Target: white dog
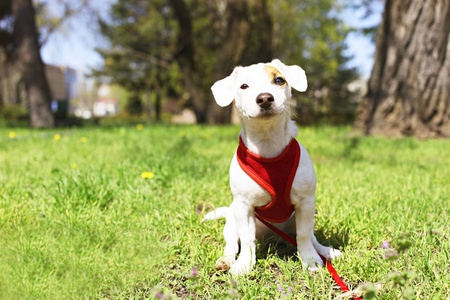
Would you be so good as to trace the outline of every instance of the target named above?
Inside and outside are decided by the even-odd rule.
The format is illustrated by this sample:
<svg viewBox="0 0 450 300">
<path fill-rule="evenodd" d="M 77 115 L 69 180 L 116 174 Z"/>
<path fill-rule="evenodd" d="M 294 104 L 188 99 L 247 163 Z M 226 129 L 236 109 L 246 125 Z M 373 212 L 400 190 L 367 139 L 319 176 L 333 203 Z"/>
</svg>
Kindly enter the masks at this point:
<svg viewBox="0 0 450 300">
<path fill-rule="evenodd" d="M 295 140 L 298 130 L 295 124 L 290 118 L 291 87 L 302 92 L 308 87 L 305 72 L 298 66 L 287 66 L 277 59 L 269 63 L 262 63 L 244 67 L 236 67 L 230 76 L 216 82 L 211 88 L 217 104 L 223 107 L 228 105 L 234 100 L 241 122 L 240 145 L 232 160 L 230 168 L 230 185 L 234 200 L 229 207 L 221 207 L 205 215 L 204 220 L 210 220 L 226 216 L 226 224 L 223 232 L 226 244 L 223 256 L 216 263 L 216 269 L 229 270 L 234 275 L 249 274 L 255 263 L 255 238 L 273 235 L 273 232 L 257 219 L 258 215 L 289 235 L 296 236 L 298 254 L 305 266 L 312 270 L 317 270 L 317 265 L 323 266 L 323 262 L 318 253 L 329 260 L 342 255 L 340 251 L 322 245 L 317 242 L 313 231 L 314 223 L 316 176 L 310 156 L 303 146 Z M 267 173 L 260 179 L 257 173 Z M 236 260 L 240 242 L 240 257 Z M 281 165 L 274 164 L 281 159 Z M 286 161 L 280 158 L 291 157 Z"/>
</svg>

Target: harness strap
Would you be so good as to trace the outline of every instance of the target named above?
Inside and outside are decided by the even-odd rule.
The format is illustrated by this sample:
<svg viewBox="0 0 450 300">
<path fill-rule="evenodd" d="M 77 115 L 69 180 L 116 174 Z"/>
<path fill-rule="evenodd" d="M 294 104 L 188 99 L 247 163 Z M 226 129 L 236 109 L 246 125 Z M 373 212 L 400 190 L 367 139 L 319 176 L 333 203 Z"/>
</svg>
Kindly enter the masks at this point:
<svg viewBox="0 0 450 300">
<path fill-rule="evenodd" d="M 330 261 L 326 260 L 326 258 L 319 254 L 323 262 L 326 266 L 333 279 L 343 292 L 347 292 L 350 291 L 346 284 L 343 281 L 340 277 L 337 272 L 332 265 Z M 265 220 L 260 216 L 256 213 L 255 215 L 258 220 L 259 220 L 270 229 L 287 241 L 289 243 L 296 247 L 297 247 L 297 243 L 295 239 L 288 235 L 284 232 L 280 230 Z M 361 300 L 361 298 L 352 298 L 356 300 Z"/>
</svg>

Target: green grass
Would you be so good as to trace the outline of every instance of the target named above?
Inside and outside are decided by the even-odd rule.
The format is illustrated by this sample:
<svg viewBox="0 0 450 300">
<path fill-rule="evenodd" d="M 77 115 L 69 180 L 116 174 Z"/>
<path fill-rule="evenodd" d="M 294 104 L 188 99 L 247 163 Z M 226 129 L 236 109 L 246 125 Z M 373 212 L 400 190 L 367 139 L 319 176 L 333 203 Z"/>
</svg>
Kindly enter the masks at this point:
<svg viewBox="0 0 450 300">
<path fill-rule="evenodd" d="M 334 299 L 340 292 L 325 269 L 311 274 L 302 268 L 293 248 L 289 245 L 264 242 L 258 243 L 257 264 L 253 273 L 234 281 L 227 274 L 214 270 L 215 260 L 222 255 L 224 243 L 222 235 L 224 220 L 199 224 L 203 213 L 215 207 L 227 205 L 231 202 L 228 175 L 229 164 L 237 145 L 238 127 L 216 127 L 145 125 L 142 131 L 132 127 L 91 128 L 53 131 L 14 128 L 14 139 L 7 137 L 12 129 L 0 128 L 0 299 L 135 299 L 154 298 L 157 292 L 182 298 L 226 299 L 237 293 L 239 299 L 278 299 L 283 296 L 278 287 L 294 289 L 289 296 L 295 299 Z M 352 137 L 349 128 L 320 127 L 300 129 L 299 139 L 308 150 L 314 162 L 318 179 L 315 233 L 321 243 L 341 249 L 345 256 L 332 264 L 351 289 L 365 282 L 382 283 L 393 270 L 405 271 L 408 267 L 416 276 L 412 283 L 417 299 L 445 299 L 450 297 L 449 263 L 450 259 L 449 228 L 450 144 L 448 140 L 432 140 L 420 141 L 410 138 L 399 140 L 370 137 Z M 383 259 L 386 250 L 379 248 L 384 240 L 392 242 L 403 233 L 409 234 L 412 245 L 406 254 L 407 265 L 403 258 L 393 262 Z M 381 299 L 401 298 L 401 292 L 385 284 L 377 297 Z M 142 178 L 142 172 L 153 172 L 154 178 Z M 193 280 L 188 277 L 196 267 L 198 274 Z M 55 133 L 61 134 L 61 139 L 54 140 Z"/>
</svg>

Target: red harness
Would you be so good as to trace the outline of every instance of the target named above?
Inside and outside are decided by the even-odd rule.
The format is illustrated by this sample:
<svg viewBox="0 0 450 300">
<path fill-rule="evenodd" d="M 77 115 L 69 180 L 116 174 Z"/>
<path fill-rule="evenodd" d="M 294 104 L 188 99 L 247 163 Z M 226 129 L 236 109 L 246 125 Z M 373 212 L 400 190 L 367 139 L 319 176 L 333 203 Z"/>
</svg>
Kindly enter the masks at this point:
<svg viewBox="0 0 450 300">
<path fill-rule="evenodd" d="M 240 137 L 239 145 L 237 152 L 237 156 L 238 162 L 243 171 L 272 195 L 272 200 L 267 205 L 255 208 L 257 215 L 270 222 L 279 223 L 283 222 L 290 218 L 294 210 L 290 197 L 290 193 L 293 181 L 299 164 L 301 152 L 298 142 L 293 138 L 282 154 L 274 158 L 264 158 L 254 154 L 248 150 Z"/>
</svg>

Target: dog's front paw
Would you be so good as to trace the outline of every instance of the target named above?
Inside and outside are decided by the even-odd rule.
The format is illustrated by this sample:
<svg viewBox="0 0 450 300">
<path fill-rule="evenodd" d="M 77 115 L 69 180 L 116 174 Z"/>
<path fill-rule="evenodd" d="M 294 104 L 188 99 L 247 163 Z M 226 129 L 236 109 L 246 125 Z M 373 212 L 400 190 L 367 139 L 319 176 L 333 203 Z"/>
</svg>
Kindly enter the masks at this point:
<svg viewBox="0 0 450 300">
<path fill-rule="evenodd" d="M 239 276 L 249 274 L 255 263 L 250 260 L 239 259 L 231 266 L 230 271 L 230 273 L 234 276 Z"/>
<path fill-rule="evenodd" d="M 315 250 L 314 251 L 302 250 L 304 251 L 299 251 L 298 255 L 301 257 L 303 265 L 308 268 L 309 271 L 317 271 L 319 270 L 318 266 L 323 267 L 323 261 Z"/>
<path fill-rule="evenodd" d="M 216 269 L 218 270 L 225 271 L 229 270 L 235 261 L 235 258 L 230 256 L 221 256 L 216 262 Z"/>
</svg>

